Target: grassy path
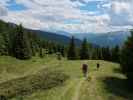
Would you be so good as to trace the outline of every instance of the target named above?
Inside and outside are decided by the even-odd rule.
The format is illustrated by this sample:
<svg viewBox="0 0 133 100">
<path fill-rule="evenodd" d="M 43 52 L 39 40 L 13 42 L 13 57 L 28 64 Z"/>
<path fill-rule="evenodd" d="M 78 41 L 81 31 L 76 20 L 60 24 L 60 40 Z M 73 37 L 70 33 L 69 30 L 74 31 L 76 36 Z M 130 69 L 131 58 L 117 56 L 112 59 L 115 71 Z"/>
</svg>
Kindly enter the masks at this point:
<svg viewBox="0 0 133 100">
<path fill-rule="evenodd" d="M 61 95 L 59 100 L 79 100 L 79 96 L 81 87 L 85 79 L 83 78 L 79 79 L 75 79 L 71 80 L 67 86 L 66 86 Z"/>
<path fill-rule="evenodd" d="M 106 100 L 104 99 L 103 99 L 100 92 L 102 91 L 100 91 L 101 87 L 99 89 L 99 84 L 97 78 L 96 74 L 95 76 L 96 72 L 93 72 L 91 73 L 90 74 L 91 79 L 90 80 L 86 80 L 83 84 L 82 88 L 80 90 L 81 92 L 79 96 L 80 97 L 79 100 L 88 100 L 89 97 L 89 100 Z"/>
<path fill-rule="evenodd" d="M 72 96 L 72 100 L 79 100 L 79 96 L 81 87 L 85 79 L 83 78 L 81 78 L 78 82 L 76 86 L 75 92 L 73 98 Z"/>
<path fill-rule="evenodd" d="M 74 90 L 74 87 L 77 82 L 78 82 L 75 78 L 75 80 L 71 80 L 64 90 L 63 91 L 63 92 L 60 97 L 60 100 L 67 100 L 71 98 L 73 90 Z M 66 96 L 67 96 L 67 97 L 66 98 Z"/>
</svg>

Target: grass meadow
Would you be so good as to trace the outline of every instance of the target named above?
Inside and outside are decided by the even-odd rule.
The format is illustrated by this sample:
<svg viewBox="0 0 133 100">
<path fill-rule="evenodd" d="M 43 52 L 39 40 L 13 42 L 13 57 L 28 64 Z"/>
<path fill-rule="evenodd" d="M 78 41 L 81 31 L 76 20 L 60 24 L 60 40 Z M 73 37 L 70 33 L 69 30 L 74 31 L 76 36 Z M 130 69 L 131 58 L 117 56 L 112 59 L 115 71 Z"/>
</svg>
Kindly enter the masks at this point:
<svg viewBox="0 0 133 100">
<path fill-rule="evenodd" d="M 35 57 L 30 60 L 24 61 L 15 59 L 15 58 L 5 56 L 1 57 L 0 58 L 0 89 L 2 88 L 9 89 L 9 87 L 15 87 L 15 89 L 20 89 L 20 91 L 22 87 L 28 89 L 30 86 L 29 82 L 32 80 L 33 82 L 37 81 L 37 85 L 40 86 L 41 81 L 42 82 L 41 86 L 46 83 L 48 83 L 45 85 L 49 86 L 49 84 L 54 84 L 54 86 L 50 88 L 39 89 L 39 88 L 32 92 L 30 92 L 24 95 L 18 92 L 18 94 L 13 96 L 8 100 L 133 100 L 133 91 L 131 91 L 128 87 L 126 83 L 126 77 L 122 74 L 120 69 L 120 65 L 115 63 L 99 60 L 93 60 L 83 61 L 79 60 L 73 61 L 69 61 L 65 59 L 59 60 L 56 59 L 55 55 L 50 55 L 52 56 L 47 56 L 42 59 Z M 88 76 L 88 78 L 84 78 L 82 74 L 81 65 L 85 62 L 87 62 L 89 67 Z M 19 79 L 23 79 L 19 82 L 22 82 L 22 80 L 24 84 L 19 84 L 21 85 L 16 88 L 14 84 L 9 86 L 2 84 L 12 83 L 13 80 L 16 84 Z M 41 77 L 39 76 L 40 80 L 35 80 L 34 79 L 34 75 L 39 75 L 41 75 L 37 73 L 49 72 L 49 70 L 52 72 L 58 72 L 56 73 L 48 74 L 41 74 L 42 75 Z M 100 67 L 101 66 L 99 70 L 96 69 L 96 64 L 100 62 Z M 57 81 L 61 81 L 61 84 L 55 85 Z M 28 83 L 27 87 L 24 85 Z M 28 78 L 28 79 L 24 79 L 24 77 Z M 61 73 L 63 74 L 57 74 L 57 73 Z M 63 77 L 67 76 L 67 78 Z M 1 94 L 2 90 L 0 90 Z M 30 78 L 31 80 L 28 80 Z"/>
</svg>

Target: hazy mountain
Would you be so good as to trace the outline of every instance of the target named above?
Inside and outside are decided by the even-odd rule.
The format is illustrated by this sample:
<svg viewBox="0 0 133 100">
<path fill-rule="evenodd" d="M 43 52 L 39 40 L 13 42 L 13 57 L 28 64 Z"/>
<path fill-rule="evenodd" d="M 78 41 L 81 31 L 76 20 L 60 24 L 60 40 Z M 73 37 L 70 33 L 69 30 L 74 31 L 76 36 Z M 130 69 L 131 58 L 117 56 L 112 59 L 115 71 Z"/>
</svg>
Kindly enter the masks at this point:
<svg viewBox="0 0 133 100">
<path fill-rule="evenodd" d="M 50 32 L 37 30 L 34 30 L 26 29 L 29 30 L 40 35 L 40 36 L 46 40 L 49 40 L 57 42 L 63 44 L 68 44 L 72 35 L 75 36 L 76 40 L 76 42 L 75 40 L 77 46 L 80 46 L 81 42 L 84 38 L 87 38 L 90 43 L 94 45 L 94 43 L 97 47 L 98 45 L 101 46 L 109 46 L 111 47 L 117 45 L 122 46 L 125 41 L 126 40 L 129 35 L 130 37 L 130 32 L 128 31 L 119 31 L 115 32 L 103 33 L 79 33 L 71 34 L 67 32 L 63 31 Z M 16 25 L 11 23 L 7 23 L 10 25 L 15 27 Z"/>
<path fill-rule="evenodd" d="M 65 45 L 69 44 L 71 37 L 72 36 L 68 36 L 56 33 L 52 32 L 43 31 L 37 30 L 30 30 L 33 31 L 35 33 L 39 34 L 43 39 L 48 40 L 62 44 L 66 44 Z M 80 45 L 82 41 L 79 39 L 75 39 L 75 43 L 77 46 L 81 46 Z"/>
<path fill-rule="evenodd" d="M 90 43 L 95 44 L 101 46 L 110 46 L 111 47 L 117 45 L 122 46 L 125 41 L 126 40 L 129 35 L 130 37 L 130 32 L 128 31 L 119 31 L 115 32 L 103 33 L 96 33 L 98 34 L 94 33 L 90 33 L 86 34 L 88 33 L 84 34 L 74 34 L 75 37 L 81 40 L 84 40 L 82 39 L 87 38 Z"/>
<path fill-rule="evenodd" d="M 39 34 L 45 39 L 58 42 L 58 43 L 67 44 L 68 44 L 72 35 L 76 38 L 76 42 L 75 40 L 77 46 L 80 46 L 81 42 L 84 38 L 87 38 L 90 43 L 94 45 L 101 46 L 108 46 L 112 47 L 116 45 L 122 46 L 127 38 L 128 38 L 129 35 L 130 37 L 130 32 L 128 31 L 119 31 L 115 32 L 103 33 L 84 33 L 86 34 L 80 33 L 76 34 L 72 34 L 62 31 L 55 32 L 51 32 L 41 31 L 35 30 L 33 31 Z"/>
</svg>

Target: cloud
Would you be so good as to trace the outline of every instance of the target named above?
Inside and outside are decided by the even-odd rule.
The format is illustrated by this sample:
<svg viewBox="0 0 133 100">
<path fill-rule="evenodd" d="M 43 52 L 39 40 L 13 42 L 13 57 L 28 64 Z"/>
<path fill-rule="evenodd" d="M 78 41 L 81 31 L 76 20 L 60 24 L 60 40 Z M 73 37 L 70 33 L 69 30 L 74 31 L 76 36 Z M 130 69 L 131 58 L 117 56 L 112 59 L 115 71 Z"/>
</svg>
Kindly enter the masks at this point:
<svg viewBox="0 0 133 100">
<path fill-rule="evenodd" d="M 105 32 L 121 30 L 125 29 L 132 28 L 133 18 L 133 11 L 132 13 L 133 8 L 131 4 L 133 4 L 131 0 L 81 0 L 15 0 L 16 4 L 20 4 L 28 8 L 20 11 L 13 11 L 9 9 L 6 8 L 9 3 L 10 0 L 1 0 L 0 2 L 0 15 L 4 15 L 0 17 L 0 18 L 8 22 L 13 22 L 17 24 L 21 23 L 27 28 L 55 31 L 55 30 L 60 31 L 66 31 L 72 33 L 81 33 L 94 32 L 98 33 Z M 93 1 L 94 6 L 95 7 L 91 10 L 83 10 L 79 8 L 82 6 L 87 7 L 84 9 L 88 9 L 89 5 L 93 3 L 89 3 Z M 98 6 L 96 10 L 95 6 Z M 2 11 L 1 9 L 5 8 Z"/>
<path fill-rule="evenodd" d="M 7 10 L 4 6 L 0 5 L 0 16 L 6 16 L 7 14 Z"/>
<path fill-rule="evenodd" d="M 109 12 L 111 19 L 111 24 L 114 26 L 120 26 L 133 25 L 133 11 L 132 13 L 133 7 L 132 8 L 133 1 L 129 1 L 131 2 L 124 0 L 126 1 L 122 0 L 124 1 L 116 1 L 112 2 L 111 6 L 110 13 Z"/>
</svg>

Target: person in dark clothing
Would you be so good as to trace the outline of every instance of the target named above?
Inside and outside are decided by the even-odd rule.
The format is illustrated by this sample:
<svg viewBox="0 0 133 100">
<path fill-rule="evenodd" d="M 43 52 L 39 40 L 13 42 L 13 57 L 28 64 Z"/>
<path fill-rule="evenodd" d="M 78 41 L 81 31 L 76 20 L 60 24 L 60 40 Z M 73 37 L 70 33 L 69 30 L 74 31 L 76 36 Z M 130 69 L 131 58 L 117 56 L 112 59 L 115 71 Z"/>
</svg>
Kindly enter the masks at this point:
<svg viewBox="0 0 133 100">
<path fill-rule="evenodd" d="M 98 64 L 97 62 L 97 70 L 99 70 L 100 66 L 99 62 Z"/>
<path fill-rule="evenodd" d="M 82 66 L 82 70 L 84 77 L 87 77 L 88 67 L 88 65 L 87 64 L 83 64 Z"/>
</svg>

